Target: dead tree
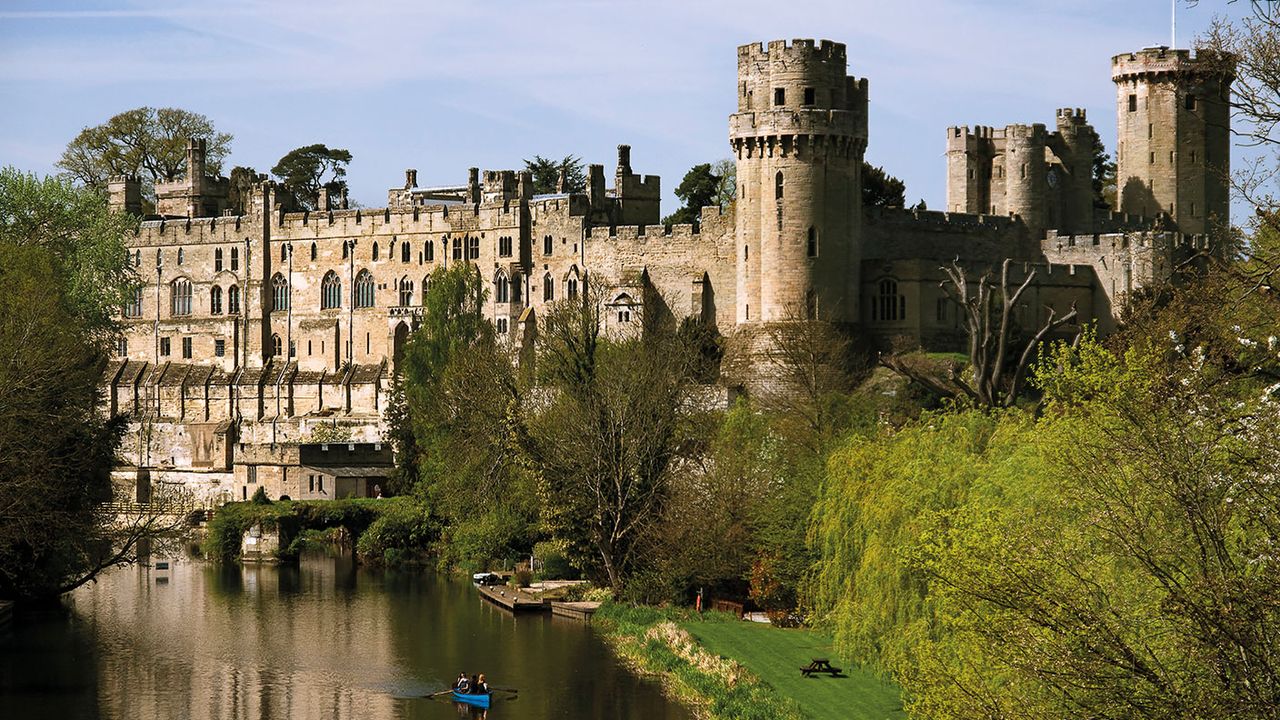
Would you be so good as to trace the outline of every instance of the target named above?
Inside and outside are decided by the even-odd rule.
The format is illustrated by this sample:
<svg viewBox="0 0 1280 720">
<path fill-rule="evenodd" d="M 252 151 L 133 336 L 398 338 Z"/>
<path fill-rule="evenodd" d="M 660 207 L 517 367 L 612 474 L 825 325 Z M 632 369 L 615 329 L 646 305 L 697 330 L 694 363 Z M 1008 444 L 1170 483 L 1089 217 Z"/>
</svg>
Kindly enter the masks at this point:
<svg viewBox="0 0 1280 720">
<path fill-rule="evenodd" d="M 1075 305 L 1059 317 L 1052 306 L 1048 306 L 1046 319 L 1024 345 L 1014 361 L 1010 362 L 1009 351 L 1016 338 L 1011 337 L 1014 329 L 1014 312 L 1023 294 L 1035 279 L 1037 272 L 1034 268 L 1014 290 L 1010 290 L 1009 271 L 1012 260 L 1006 259 L 1002 264 L 998 282 L 993 278 L 994 270 L 985 271 L 972 286 L 963 267 L 956 260 L 941 269 L 948 277 L 939 284 L 944 293 L 961 308 L 965 330 L 968 337 L 968 367 L 960 373 L 954 365 L 943 368 L 913 361 L 909 356 L 897 353 L 881 356 L 881 364 L 944 397 L 965 397 L 977 405 L 989 407 L 1009 407 L 1015 402 L 1025 377 L 1025 370 L 1036 349 L 1048 334 L 1079 317 Z"/>
</svg>

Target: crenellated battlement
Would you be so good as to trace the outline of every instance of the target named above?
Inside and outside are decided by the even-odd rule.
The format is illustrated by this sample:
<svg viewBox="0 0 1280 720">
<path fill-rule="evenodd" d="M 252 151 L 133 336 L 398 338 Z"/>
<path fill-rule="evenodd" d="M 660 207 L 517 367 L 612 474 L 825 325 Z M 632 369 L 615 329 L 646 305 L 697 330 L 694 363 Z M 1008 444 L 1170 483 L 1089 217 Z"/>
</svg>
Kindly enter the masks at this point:
<svg viewBox="0 0 1280 720">
<path fill-rule="evenodd" d="M 738 47 L 739 62 L 764 61 L 804 61 L 815 59 L 824 62 L 846 63 L 846 44 L 825 40 L 817 42 L 812 39 L 791 39 L 745 44 Z"/>
</svg>

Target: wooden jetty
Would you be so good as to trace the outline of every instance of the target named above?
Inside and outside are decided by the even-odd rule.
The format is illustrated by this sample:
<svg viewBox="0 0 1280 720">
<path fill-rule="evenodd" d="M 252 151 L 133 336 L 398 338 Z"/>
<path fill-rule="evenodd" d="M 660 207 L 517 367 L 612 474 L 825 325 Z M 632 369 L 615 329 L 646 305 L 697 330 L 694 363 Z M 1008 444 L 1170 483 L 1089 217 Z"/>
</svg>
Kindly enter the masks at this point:
<svg viewBox="0 0 1280 720">
<path fill-rule="evenodd" d="M 555 601 L 551 602 L 552 615 L 568 618 L 585 622 L 589 622 L 591 616 L 599 607 L 602 604 L 598 602 L 570 602 Z"/>
<path fill-rule="evenodd" d="M 512 612 L 539 611 L 545 611 L 551 609 L 550 603 L 529 593 L 509 586 L 477 584 L 475 586 L 482 597 Z"/>
</svg>

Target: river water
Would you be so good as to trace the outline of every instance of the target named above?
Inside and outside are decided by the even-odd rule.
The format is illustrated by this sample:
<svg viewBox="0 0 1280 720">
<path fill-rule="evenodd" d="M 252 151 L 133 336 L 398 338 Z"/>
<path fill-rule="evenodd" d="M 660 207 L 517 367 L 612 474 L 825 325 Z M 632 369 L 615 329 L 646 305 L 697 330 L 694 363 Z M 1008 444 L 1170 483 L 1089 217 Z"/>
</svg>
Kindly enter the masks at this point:
<svg viewBox="0 0 1280 720">
<path fill-rule="evenodd" d="M 497 693 L 487 719 L 604 718 L 611 720 L 686 720 L 691 715 L 662 696 L 656 682 L 639 678 L 620 665 L 589 626 L 544 615 L 514 616 L 481 600 L 470 584 L 421 571 L 378 571 L 355 566 L 348 557 L 306 556 L 297 565 L 217 567 L 196 561 L 176 561 L 168 571 L 144 567 L 119 568 L 72 594 L 67 612 L 48 611 L 20 616 L 8 636 L 0 640 L 0 719 L 77 718 L 252 720 L 295 718 L 465 718 L 485 716 L 449 701 L 422 697 L 447 686 L 460 671 L 486 673 L 491 686 L 517 688 L 518 694 Z"/>
</svg>

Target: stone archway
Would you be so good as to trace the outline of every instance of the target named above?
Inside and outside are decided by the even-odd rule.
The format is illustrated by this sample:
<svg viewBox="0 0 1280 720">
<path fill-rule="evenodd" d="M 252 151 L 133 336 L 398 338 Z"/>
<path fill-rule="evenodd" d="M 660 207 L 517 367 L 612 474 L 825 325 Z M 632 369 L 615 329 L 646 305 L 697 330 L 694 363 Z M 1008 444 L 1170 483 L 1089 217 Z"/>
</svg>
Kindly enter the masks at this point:
<svg viewBox="0 0 1280 720">
<path fill-rule="evenodd" d="M 393 372 L 400 372 L 405 349 L 410 331 L 406 322 L 402 321 L 396 325 L 393 334 L 393 352 L 392 356 Z"/>
</svg>

